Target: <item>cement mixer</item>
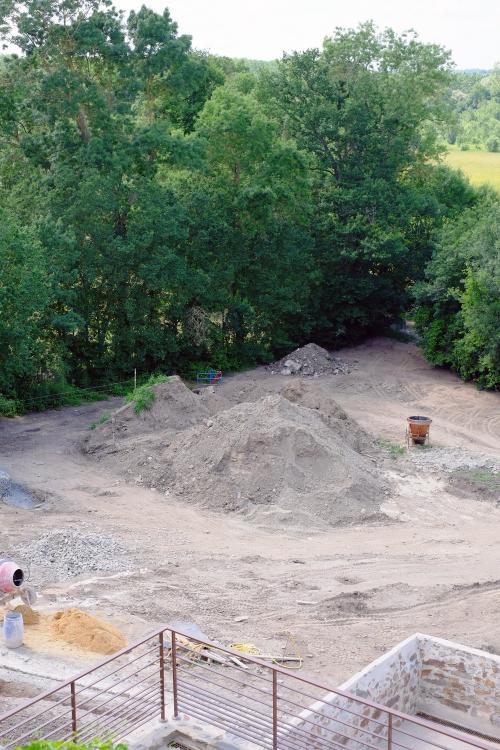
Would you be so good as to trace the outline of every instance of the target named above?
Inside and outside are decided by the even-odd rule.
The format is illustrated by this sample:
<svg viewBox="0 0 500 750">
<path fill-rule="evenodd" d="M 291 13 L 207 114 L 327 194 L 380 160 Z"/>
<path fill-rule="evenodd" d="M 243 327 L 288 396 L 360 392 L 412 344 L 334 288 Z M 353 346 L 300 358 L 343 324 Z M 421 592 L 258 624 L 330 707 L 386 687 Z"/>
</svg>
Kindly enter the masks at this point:
<svg viewBox="0 0 500 750">
<path fill-rule="evenodd" d="M 14 598 L 19 597 L 27 606 L 32 606 L 35 602 L 37 597 L 35 589 L 27 583 L 25 574 L 18 564 L 11 560 L 4 559 L 0 559 L 0 605 L 6 606 Z"/>
</svg>

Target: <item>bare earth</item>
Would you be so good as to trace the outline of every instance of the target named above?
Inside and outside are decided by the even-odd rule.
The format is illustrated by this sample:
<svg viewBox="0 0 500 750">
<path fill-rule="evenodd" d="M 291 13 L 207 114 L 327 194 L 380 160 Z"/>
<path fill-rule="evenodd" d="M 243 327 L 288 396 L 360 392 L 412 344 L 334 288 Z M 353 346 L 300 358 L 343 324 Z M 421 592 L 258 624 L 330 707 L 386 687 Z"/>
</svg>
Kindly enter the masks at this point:
<svg viewBox="0 0 500 750">
<path fill-rule="evenodd" d="M 77 606 L 117 625 L 130 638 L 138 637 L 162 623 L 193 621 L 210 637 L 226 643 L 253 642 L 266 652 L 280 651 L 290 632 L 297 641 L 305 661 L 303 670 L 335 685 L 415 630 L 500 652 L 500 516 L 495 491 L 475 490 L 465 482 L 450 481 L 450 470 L 471 464 L 494 466 L 500 462 L 500 399 L 498 394 L 480 392 L 448 373 L 429 368 L 416 346 L 375 338 L 364 345 L 334 353 L 352 367 L 348 374 L 324 375 L 314 381 L 371 435 L 404 445 L 405 420 L 411 413 L 432 416 L 432 448 L 412 449 L 410 457 L 381 452 L 378 467 L 394 490 L 379 500 L 384 516 L 369 523 L 324 528 L 288 527 L 252 521 L 238 513 L 216 511 L 187 503 L 185 497 L 151 489 L 81 452 L 80 443 L 102 410 L 119 407 L 121 401 L 72 407 L 0 422 L 0 468 L 46 500 L 35 510 L 21 510 L 0 503 L 0 558 L 55 529 L 76 529 L 114 539 L 122 553 L 119 569 L 91 570 L 53 581 L 41 571 L 41 611 L 48 612 L 64 607 Z M 261 368 L 228 378 L 214 397 L 230 405 L 282 390 L 292 379 Z M 30 572 L 37 585 L 37 566 Z"/>
</svg>

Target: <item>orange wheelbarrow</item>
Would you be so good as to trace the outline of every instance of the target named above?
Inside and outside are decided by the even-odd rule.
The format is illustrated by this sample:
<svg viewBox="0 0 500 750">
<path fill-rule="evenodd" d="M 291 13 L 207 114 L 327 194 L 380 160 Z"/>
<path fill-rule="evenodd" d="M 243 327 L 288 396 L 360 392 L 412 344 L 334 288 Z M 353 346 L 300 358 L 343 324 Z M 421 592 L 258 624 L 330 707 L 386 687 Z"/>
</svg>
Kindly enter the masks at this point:
<svg viewBox="0 0 500 750">
<path fill-rule="evenodd" d="M 407 419 L 406 440 L 408 449 L 412 443 L 416 445 L 423 445 L 429 442 L 429 432 L 432 421 L 429 417 L 423 416 L 410 416 Z"/>
</svg>

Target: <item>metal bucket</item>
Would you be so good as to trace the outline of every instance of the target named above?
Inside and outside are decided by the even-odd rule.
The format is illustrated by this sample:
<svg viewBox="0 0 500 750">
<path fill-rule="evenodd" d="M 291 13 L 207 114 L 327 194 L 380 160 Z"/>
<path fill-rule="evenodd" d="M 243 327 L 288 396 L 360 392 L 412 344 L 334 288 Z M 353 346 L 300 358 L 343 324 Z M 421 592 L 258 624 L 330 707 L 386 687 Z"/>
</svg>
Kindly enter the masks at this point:
<svg viewBox="0 0 500 750">
<path fill-rule="evenodd" d="M 429 417 L 423 416 L 411 416 L 407 418 L 409 435 L 415 444 L 424 444 L 428 436 L 430 427 L 432 421 Z"/>
</svg>

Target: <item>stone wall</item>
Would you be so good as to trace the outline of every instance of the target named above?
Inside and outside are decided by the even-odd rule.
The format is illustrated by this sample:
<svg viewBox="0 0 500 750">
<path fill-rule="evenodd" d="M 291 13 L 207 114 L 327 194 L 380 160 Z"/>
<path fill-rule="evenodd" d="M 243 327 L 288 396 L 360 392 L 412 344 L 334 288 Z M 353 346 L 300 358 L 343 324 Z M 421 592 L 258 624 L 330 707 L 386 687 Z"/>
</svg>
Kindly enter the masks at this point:
<svg viewBox="0 0 500 750">
<path fill-rule="evenodd" d="M 373 662 L 342 685 L 340 689 L 355 695 L 408 714 L 415 714 L 418 709 L 418 692 L 421 666 L 420 661 L 420 642 L 417 635 L 413 635 Z"/>
<path fill-rule="evenodd" d="M 412 716 L 422 713 L 432 718 L 450 722 L 464 729 L 469 729 L 500 740 L 500 657 L 455 643 L 420 634 L 415 634 L 373 662 L 342 685 L 338 690 Z M 312 705 L 292 722 L 291 737 L 296 733 L 297 740 L 303 739 L 305 730 L 314 732 L 318 738 L 317 748 L 324 748 L 326 740 L 332 740 L 339 745 L 348 745 L 350 750 L 366 750 L 366 743 L 375 749 L 385 750 L 387 743 L 387 714 L 356 702 L 335 693 L 327 693 L 323 700 Z M 394 741 L 411 748 L 420 748 L 422 742 L 441 744 L 447 741 L 440 733 L 440 729 L 423 728 L 410 722 L 394 718 Z M 467 747 L 467 736 L 462 744 L 456 739 L 453 746 L 456 750 Z M 308 750 L 316 750 L 315 742 L 309 741 Z"/>
<path fill-rule="evenodd" d="M 316 746 L 310 736 L 307 741 L 308 750 L 324 749 L 327 740 L 349 747 L 349 750 L 364 750 L 368 747 L 375 749 L 387 750 L 387 713 L 334 693 L 329 693 L 324 697 L 323 702 L 317 702 L 293 721 L 294 728 L 289 731 L 290 740 L 304 741 L 304 732 L 313 732 L 319 738 Z M 415 713 L 417 706 L 418 685 L 420 669 L 419 658 L 419 644 L 416 636 L 412 636 L 373 662 L 340 686 L 339 690 L 356 696 L 361 700 L 365 699 L 407 713 Z"/>
<path fill-rule="evenodd" d="M 500 739 L 500 656 L 439 639 L 426 636 L 419 636 L 421 662 L 418 710 L 423 713 L 458 725 Z"/>
</svg>

